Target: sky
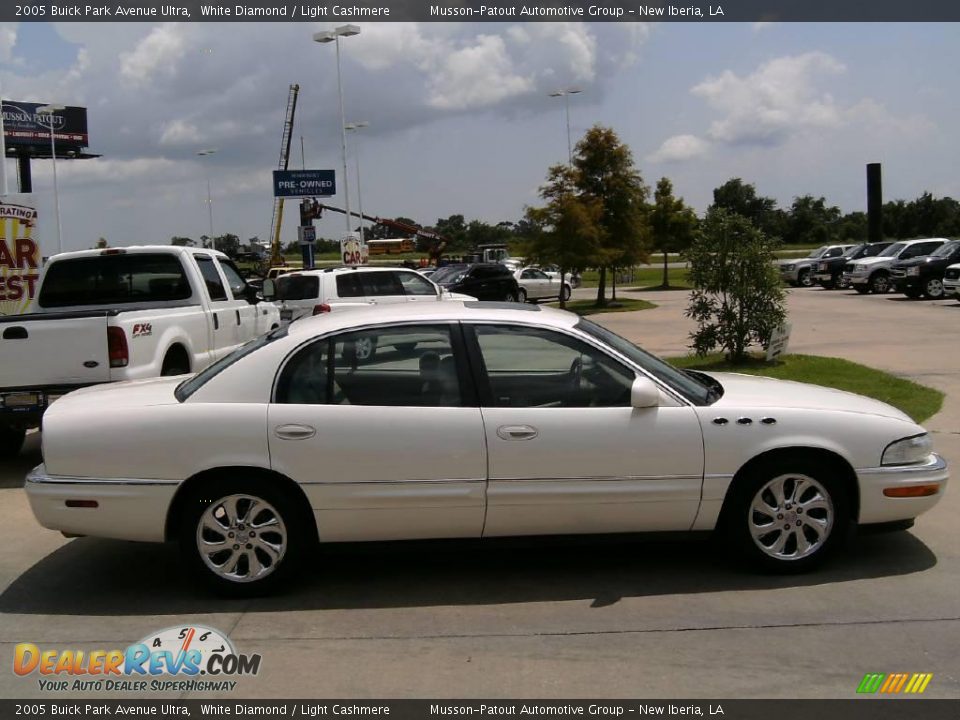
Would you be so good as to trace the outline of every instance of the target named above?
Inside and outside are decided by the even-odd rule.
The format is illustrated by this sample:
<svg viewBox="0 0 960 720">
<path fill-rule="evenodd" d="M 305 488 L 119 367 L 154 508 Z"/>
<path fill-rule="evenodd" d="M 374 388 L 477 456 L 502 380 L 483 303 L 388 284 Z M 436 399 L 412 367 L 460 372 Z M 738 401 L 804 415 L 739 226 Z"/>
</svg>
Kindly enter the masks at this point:
<svg viewBox="0 0 960 720">
<path fill-rule="evenodd" d="M 518 220 L 537 197 L 549 166 L 567 160 L 564 98 L 548 97 L 553 90 L 575 87 L 583 92 L 567 97 L 573 143 L 594 123 L 612 127 L 631 149 L 639 172 L 651 189 L 663 175 L 698 213 L 711 203 L 713 188 L 738 176 L 786 208 L 797 195 L 821 195 L 844 211 L 865 210 L 865 163 L 882 162 L 885 199 L 913 199 L 924 191 L 960 198 L 960 99 L 955 72 L 960 65 L 960 26 L 951 24 L 800 23 L 365 23 L 358 35 L 340 40 L 346 122 L 368 122 L 370 126 L 348 136 L 351 206 L 357 208 L 356 156 L 359 152 L 363 212 L 380 217 L 408 216 L 425 225 L 455 213 L 492 223 Z M 343 187 L 335 47 L 312 42 L 312 34 L 336 24 L 284 23 L 26 23 L 0 25 L 0 88 L 7 99 L 87 107 L 91 151 L 102 158 L 57 162 L 64 250 L 89 248 L 102 236 L 113 246 L 169 242 L 171 237 L 208 234 L 207 180 L 211 189 L 214 232 L 268 238 L 273 205 L 271 171 L 277 168 L 289 84 L 301 85 L 289 167 L 336 169 L 339 188 Z M 35 201 L 41 216 L 38 234 L 45 255 L 56 245 L 51 162 L 33 164 Z M 342 214 L 318 220 L 318 235 L 335 239 L 346 230 Z M 287 204 L 282 241 L 296 240 L 297 207 Z M 16 165 L 7 161 L 11 191 L 16 189 Z M 343 207 L 343 193 L 324 202 Z"/>
</svg>

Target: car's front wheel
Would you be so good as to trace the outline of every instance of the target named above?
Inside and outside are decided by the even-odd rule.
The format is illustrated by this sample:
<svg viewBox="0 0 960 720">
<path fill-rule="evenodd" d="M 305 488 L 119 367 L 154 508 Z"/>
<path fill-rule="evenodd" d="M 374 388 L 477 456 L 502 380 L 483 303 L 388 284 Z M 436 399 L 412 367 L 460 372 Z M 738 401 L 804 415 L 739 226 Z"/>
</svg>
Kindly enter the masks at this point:
<svg viewBox="0 0 960 720">
<path fill-rule="evenodd" d="M 813 287 L 814 282 L 811 270 L 804 270 L 799 273 L 797 283 L 799 286 L 806 287 Z"/>
<path fill-rule="evenodd" d="M 232 480 L 223 478 L 199 485 L 187 500 L 185 516 L 181 519 L 179 539 L 182 553 L 192 571 L 216 592 L 231 596 L 247 596 L 258 595 L 268 591 L 291 576 L 302 557 L 308 537 L 294 502 L 282 490 L 263 483 L 242 479 Z"/>
<path fill-rule="evenodd" d="M 872 292 L 876 294 L 885 294 L 891 289 L 891 285 L 889 277 L 885 272 L 877 272 L 871 279 L 869 285 Z"/>
<path fill-rule="evenodd" d="M 931 278 L 925 283 L 923 293 L 928 299 L 942 299 L 944 296 L 944 289 L 942 281 L 938 278 Z"/>
<path fill-rule="evenodd" d="M 820 564 L 842 543 L 849 527 L 849 513 L 843 480 L 835 475 L 829 466 L 797 459 L 781 462 L 768 462 L 757 468 L 733 488 L 722 518 L 722 529 L 735 550 L 752 564 L 763 569 L 781 572 L 802 572 Z"/>
</svg>

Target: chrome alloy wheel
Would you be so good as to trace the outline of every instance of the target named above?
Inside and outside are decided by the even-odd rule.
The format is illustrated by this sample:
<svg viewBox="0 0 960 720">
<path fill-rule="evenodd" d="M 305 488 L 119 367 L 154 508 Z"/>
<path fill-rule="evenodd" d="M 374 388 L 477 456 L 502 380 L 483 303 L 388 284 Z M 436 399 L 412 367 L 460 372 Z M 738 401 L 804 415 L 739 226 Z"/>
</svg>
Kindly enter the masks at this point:
<svg viewBox="0 0 960 720">
<path fill-rule="evenodd" d="M 803 559 L 816 553 L 827 541 L 833 528 L 835 515 L 834 505 L 830 495 L 820 483 L 808 476 L 801 474 L 785 474 L 774 478 L 761 487 L 754 496 L 748 512 L 749 531 L 754 542 L 761 551 L 773 559 L 790 561 Z"/>
<path fill-rule="evenodd" d="M 196 529 L 196 542 L 198 551 L 205 565 L 216 575 L 231 582 L 243 583 L 261 580 L 275 571 L 283 559 L 287 548 L 288 533 L 282 517 L 274 507 L 262 499 L 251 495 L 236 494 L 224 497 L 210 504 L 201 516 Z"/>
</svg>

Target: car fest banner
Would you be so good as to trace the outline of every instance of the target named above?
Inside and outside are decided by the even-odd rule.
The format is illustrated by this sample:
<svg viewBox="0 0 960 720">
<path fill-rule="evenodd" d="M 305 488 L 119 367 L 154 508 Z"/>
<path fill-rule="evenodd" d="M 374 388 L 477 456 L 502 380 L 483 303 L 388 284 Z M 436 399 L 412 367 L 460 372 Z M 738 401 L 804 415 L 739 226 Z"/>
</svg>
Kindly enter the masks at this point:
<svg viewBox="0 0 960 720">
<path fill-rule="evenodd" d="M 36 238 L 37 212 L 30 195 L 23 194 L 0 197 L 0 315 L 13 315 L 30 312 L 37 290 L 42 259 L 40 249 Z"/>
</svg>

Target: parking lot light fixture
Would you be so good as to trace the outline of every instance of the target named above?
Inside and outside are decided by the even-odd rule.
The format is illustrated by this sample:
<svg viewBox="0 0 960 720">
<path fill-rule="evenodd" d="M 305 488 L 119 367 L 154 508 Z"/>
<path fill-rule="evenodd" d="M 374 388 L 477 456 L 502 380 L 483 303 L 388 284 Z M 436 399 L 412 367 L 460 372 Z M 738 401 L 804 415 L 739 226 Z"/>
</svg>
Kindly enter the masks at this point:
<svg viewBox="0 0 960 720">
<path fill-rule="evenodd" d="M 205 163 L 207 190 L 207 198 L 209 229 L 209 234 L 210 242 L 213 243 L 213 226 L 212 203 L 210 172 Z M 196 155 L 200 157 L 207 157 L 216 153 L 217 149 L 206 149 L 196 152 Z"/>
<path fill-rule="evenodd" d="M 359 230 L 361 243 L 365 243 L 364 230 L 364 222 L 362 202 L 362 192 L 361 187 L 359 142 L 355 142 L 355 169 L 357 181 L 358 207 L 359 217 Z M 370 126 L 369 122 L 363 121 L 349 123 L 345 126 L 345 130 L 353 132 Z"/>
<path fill-rule="evenodd" d="M 361 29 L 357 26 L 348 24 L 336 28 L 332 31 L 317 32 L 313 36 L 313 41 L 324 44 L 334 42 L 336 47 L 337 77 L 340 119 L 344 194 L 345 200 L 345 210 L 346 228 L 348 235 L 351 230 L 349 187 L 347 173 L 346 133 L 340 52 L 340 38 L 358 35 Z"/>
<path fill-rule="evenodd" d="M 54 127 L 54 115 L 65 110 L 65 106 L 52 104 L 37 108 L 37 115 L 48 117 L 48 123 L 43 123 L 42 118 L 39 123 L 46 126 L 50 132 L 51 154 L 53 172 L 53 180 L 57 236 L 57 253 L 63 252 L 62 243 L 62 232 L 57 173 L 56 160 L 55 132 Z"/>
<path fill-rule="evenodd" d="M 569 101 L 569 95 L 582 93 L 582 89 L 574 87 L 554 91 L 549 93 L 549 97 L 563 97 L 564 99 L 568 152 L 568 164 L 572 164 L 572 152 L 570 124 Z"/>
</svg>

